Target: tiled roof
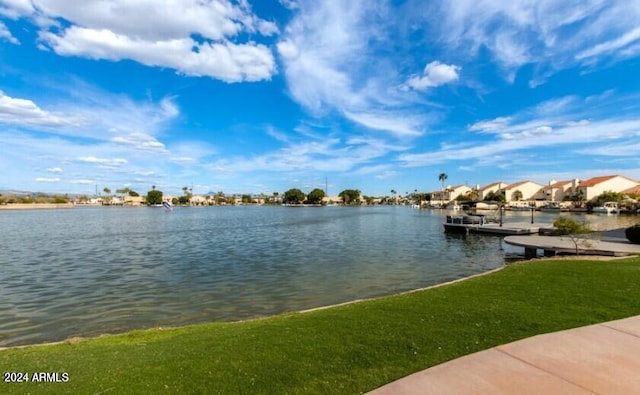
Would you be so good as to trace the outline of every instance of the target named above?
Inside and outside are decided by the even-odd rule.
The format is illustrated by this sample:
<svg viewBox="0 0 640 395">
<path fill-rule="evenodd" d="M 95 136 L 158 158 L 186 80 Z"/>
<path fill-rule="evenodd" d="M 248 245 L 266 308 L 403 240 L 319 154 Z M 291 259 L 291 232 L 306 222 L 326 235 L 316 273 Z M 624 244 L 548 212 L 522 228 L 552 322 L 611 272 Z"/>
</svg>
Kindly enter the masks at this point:
<svg viewBox="0 0 640 395">
<path fill-rule="evenodd" d="M 494 183 L 481 187 L 480 190 L 484 190 L 497 186 L 504 183 L 501 182 L 498 182 Z"/>
<path fill-rule="evenodd" d="M 622 191 L 623 194 L 628 194 L 633 193 L 640 194 L 640 185 L 638 185 L 633 187 L 632 187 L 626 190 Z"/>
<path fill-rule="evenodd" d="M 609 175 L 611 176 L 594 177 L 590 179 L 580 182 L 579 186 L 582 187 L 591 187 L 597 185 L 601 183 L 609 180 L 613 178 L 618 177 L 618 175 Z"/>
<path fill-rule="evenodd" d="M 504 188 L 506 190 L 515 188 L 525 184 L 530 183 L 534 184 L 540 187 L 543 187 L 543 185 L 537 183 L 529 180 L 525 180 L 527 181 L 522 181 L 514 183 L 509 185 Z"/>
<path fill-rule="evenodd" d="M 573 182 L 570 180 L 568 181 L 559 181 L 552 184 L 547 187 L 550 188 L 560 188 L 565 185 L 570 184 Z"/>
</svg>

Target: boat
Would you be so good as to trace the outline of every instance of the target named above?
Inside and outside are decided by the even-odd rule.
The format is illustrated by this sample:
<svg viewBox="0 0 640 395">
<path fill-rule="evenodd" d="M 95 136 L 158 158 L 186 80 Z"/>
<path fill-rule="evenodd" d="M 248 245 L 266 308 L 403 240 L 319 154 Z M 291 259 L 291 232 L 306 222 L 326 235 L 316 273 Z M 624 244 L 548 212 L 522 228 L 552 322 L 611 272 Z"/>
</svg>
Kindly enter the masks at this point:
<svg viewBox="0 0 640 395">
<path fill-rule="evenodd" d="M 594 207 L 593 209 L 593 213 L 614 214 L 618 214 L 620 211 L 617 202 L 605 202 L 603 206 Z"/>
<path fill-rule="evenodd" d="M 498 210 L 499 208 L 499 204 L 481 202 L 477 202 L 475 205 L 475 209 L 478 210 Z"/>
<path fill-rule="evenodd" d="M 557 213 L 561 212 L 561 207 L 559 203 L 555 202 L 550 202 L 540 208 L 540 211 L 544 212 Z"/>
<path fill-rule="evenodd" d="M 482 226 L 486 223 L 486 219 L 485 215 L 477 214 L 464 214 L 460 215 L 447 215 L 443 224 L 446 232 L 457 232 L 466 233 L 467 231 L 468 225 L 473 225 Z"/>
<path fill-rule="evenodd" d="M 443 225 L 446 233 L 477 233 L 499 235 L 503 236 L 508 235 L 526 235 L 539 233 L 541 229 L 539 226 L 528 225 L 515 223 L 513 224 L 491 223 L 492 219 L 480 214 L 463 214 L 459 215 L 447 215 Z"/>
</svg>

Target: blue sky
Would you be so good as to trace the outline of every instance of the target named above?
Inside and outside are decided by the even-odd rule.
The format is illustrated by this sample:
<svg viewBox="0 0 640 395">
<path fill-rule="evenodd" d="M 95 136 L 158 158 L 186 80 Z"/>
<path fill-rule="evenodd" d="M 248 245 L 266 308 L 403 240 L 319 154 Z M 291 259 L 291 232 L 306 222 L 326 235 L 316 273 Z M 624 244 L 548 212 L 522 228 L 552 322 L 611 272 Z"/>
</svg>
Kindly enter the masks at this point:
<svg viewBox="0 0 640 395">
<path fill-rule="evenodd" d="M 618 174 L 640 179 L 640 1 L 475 0 L 435 1 L 201 0 L 162 1 L 140 0 L 0 0 L 0 189 L 94 194 L 95 189 L 128 187 L 145 194 L 153 185 L 169 194 L 178 194 L 185 185 L 195 192 L 262 193 L 282 192 L 294 186 L 307 192 L 328 182 L 330 195 L 354 187 L 369 195 L 438 190 L 440 172 L 448 175 L 447 184 L 486 184 L 496 181 L 512 182 L 529 179 L 537 182 Z"/>
</svg>

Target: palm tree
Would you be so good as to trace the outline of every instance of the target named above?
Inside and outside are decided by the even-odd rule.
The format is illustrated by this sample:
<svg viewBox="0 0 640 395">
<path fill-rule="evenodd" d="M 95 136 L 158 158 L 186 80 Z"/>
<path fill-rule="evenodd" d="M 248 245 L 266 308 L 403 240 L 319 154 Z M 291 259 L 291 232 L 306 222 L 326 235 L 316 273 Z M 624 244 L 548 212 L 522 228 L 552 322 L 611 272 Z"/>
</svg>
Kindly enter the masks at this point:
<svg viewBox="0 0 640 395">
<path fill-rule="evenodd" d="M 396 201 L 396 195 L 397 191 L 394 189 L 393 189 L 390 191 L 394 198 L 394 204 Z"/>
<path fill-rule="evenodd" d="M 445 181 L 448 177 L 446 173 L 440 173 L 439 176 L 439 181 L 441 181 L 442 185 L 442 190 L 444 190 L 444 183 Z"/>
</svg>

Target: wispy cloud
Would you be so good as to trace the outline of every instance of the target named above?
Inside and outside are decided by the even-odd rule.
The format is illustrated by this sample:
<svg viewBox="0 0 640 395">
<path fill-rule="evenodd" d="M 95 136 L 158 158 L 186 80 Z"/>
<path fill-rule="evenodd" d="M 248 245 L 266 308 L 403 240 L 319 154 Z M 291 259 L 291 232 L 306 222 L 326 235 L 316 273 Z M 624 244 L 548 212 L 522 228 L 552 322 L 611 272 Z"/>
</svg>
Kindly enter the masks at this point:
<svg viewBox="0 0 640 395">
<path fill-rule="evenodd" d="M 354 1 L 346 2 L 332 0 L 319 3 L 305 0 L 299 2 L 296 15 L 285 31 L 278 45 L 278 51 L 282 58 L 291 96 L 298 102 L 314 114 L 336 113 L 365 128 L 389 132 L 391 136 L 404 137 L 424 134 L 424 126 L 429 119 L 423 112 L 411 108 L 416 102 L 416 98 L 398 89 L 404 82 L 404 78 L 396 72 L 393 64 L 378 55 L 379 46 L 374 45 L 377 39 L 382 43 L 389 39 L 385 30 L 390 24 L 388 11 L 381 2 Z"/>
<path fill-rule="evenodd" d="M 472 57 L 478 56 L 481 49 L 487 49 L 492 57 L 503 68 L 505 78 L 513 80 L 516 70 L 525 64 L 536 63 L 538 75 L 533 75 L 538 84 L 551 73 L 565 68 L 601 62 L 611 56 L 618 58 L 628 57 L 639 53 L 638 41 L 640 37 L 637 21 L 640 16 L 640 9 L 623 0 L 602 1 L 596 0 L 587 1 L 575 0 L 559 3 L 553 0 L 543 0 L 532 2 L 525 0 L 462 0 L 434 2 L 426 9 L 417 5 L 412 10 L 424 10 L 424 16 L 436 30 L 439 38 L 455 51 L 469 51 Z M 624 51 L 626 56 L 620 56 Z"/>
<path fill-rule="evenodd" d="M 13 44 L 19 44 L 19 42 L 11 33 L 7 27 L 4 23 L 0 21 L 0 40 L 3 39 Z"/>
<path fill-rule="evenodd" d="M 39 177 L 35 179 L 36 182 L 43 183 L 56 183 L 61 181 L 61 179 L 57 177 L 53 178 Z"/>
</svg>

